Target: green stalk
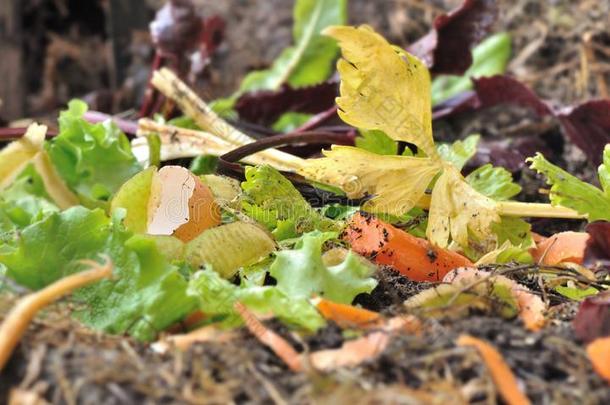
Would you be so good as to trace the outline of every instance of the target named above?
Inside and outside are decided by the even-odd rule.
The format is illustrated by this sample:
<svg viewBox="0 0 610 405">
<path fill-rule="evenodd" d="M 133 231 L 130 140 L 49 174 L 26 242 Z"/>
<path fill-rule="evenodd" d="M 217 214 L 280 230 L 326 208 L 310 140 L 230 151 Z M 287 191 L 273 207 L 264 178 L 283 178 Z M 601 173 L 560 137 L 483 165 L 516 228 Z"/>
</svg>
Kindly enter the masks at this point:
<svg viewBox="0 0 610 405">
<path fill-rule="evenodd" d="M 577 219 L 587 219 L 587 215 L 578 213 L 578 212 L 569 208 L 558 206 L 554 206 L 550 204 L 538 203 L 528 203 L 513 201 L 502 201 L 497 203 L 498 210 L 499 214 L 504 216 L 527 217 L 550 218 Z"/>
</svg>

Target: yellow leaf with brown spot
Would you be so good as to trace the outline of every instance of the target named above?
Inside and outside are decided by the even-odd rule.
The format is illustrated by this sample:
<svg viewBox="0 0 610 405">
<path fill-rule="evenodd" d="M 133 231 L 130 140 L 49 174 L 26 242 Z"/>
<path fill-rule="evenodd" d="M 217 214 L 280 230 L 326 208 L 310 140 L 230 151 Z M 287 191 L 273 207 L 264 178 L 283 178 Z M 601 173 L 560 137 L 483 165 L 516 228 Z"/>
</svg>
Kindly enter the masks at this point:
<svg viewBox="0 0 610 405">
<path fill-rule="evenodd" d="M 333 145 L 331 149 L 324 151 L 325 158 L 307 160 L 299 172 L 306 177 L 324 183 L 339 187 L 351 198 L 363 197 L 368 194 L 376 196 L 364 204 L 363 209 L 372 212 L 394 214 L 398 215 L 409 211 L 422 197 L 431 181 L 441 168 L 438 162 L 429 158 L 419 158 L 413 157 L 380 155 L 354 147 Z"/>
<path fill-rule="evenodd" d="M 347 123 L 359 128 L 381 130 L 395 140 L 413 143 L 423 150 L 430 158 L 438 159 L 432 135 L 430 74 L 422 61 L 401 49 L 390 44 L 370 27 L 333 26 L 325 30 L 324 34 L 337 39 L 341 48 L 343 57 L 338 63 L 337 67 L 341 77 L 340 96 L 337 100 L 340 117 Z"/>
<path fill-rule="evenodd" d="M 431 199 L 427 237 L 434 244 L 441 247 L 448 246 L 450 238 L 462 247 L 468 247 L 470 235 L 480 241 L 488 240 L 494 237 L 491 227 L 492 223 L 501 221 L 495 201 L 479 193 L 468 184 L 458 170 L 453 165 L 445 165 L 444 171 L 434 186 Z"/>
</svg>

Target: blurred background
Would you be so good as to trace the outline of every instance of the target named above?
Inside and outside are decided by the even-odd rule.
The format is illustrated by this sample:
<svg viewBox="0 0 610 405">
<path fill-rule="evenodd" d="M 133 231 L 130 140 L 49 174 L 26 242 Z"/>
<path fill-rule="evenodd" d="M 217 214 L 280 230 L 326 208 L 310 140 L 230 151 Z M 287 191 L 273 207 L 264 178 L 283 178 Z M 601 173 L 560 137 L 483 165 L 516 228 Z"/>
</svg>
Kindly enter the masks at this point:
<svg viewBox="0 0 610 405">
<path fill-rule="evenodd" d="M 53 117 L 71 97 L 81 97 L 90 103 L 92 109 L 115 114 L 137 111 L 148 79 L 155 52 L 148 26 L 165 2 L 157 0 L 1 0 L 0 5 L 0 120 L 3 125 L 23 117 Z M 540 95 L 557 103 L 568 104 L 594 97 L 607 98 L 610 84 L 610 45 L 609 18 L 610 0 L 500 0 L 500 13 L 496 30 L 507 30 L 512 36 L 513 52 L 508 72 L 537 91 Z M 291 40 L 293 2 L 289 0 L 195 0 L 196 11 L 208 24 L 207 41 L 214 44 L 213 53 L 202 55 L 190 77 L 198 90 L 207 100 L 231 94 L 247 71 L 268 66 Z M 350 0 L 350 21 L 355 24 L 367 22 L 400 46 L 406 46 L 427 32 L 435 16 L 447 11 L 461 3 L 454 0 Z"/>
</svg>

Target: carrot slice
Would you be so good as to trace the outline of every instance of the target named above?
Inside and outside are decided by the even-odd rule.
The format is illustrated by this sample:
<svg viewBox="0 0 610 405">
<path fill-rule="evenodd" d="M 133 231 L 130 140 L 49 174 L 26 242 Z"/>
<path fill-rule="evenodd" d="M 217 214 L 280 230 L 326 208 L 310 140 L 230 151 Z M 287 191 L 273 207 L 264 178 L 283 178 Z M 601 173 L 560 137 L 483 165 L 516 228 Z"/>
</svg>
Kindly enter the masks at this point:
<svg viewBox="0 0 610 405">
<path fill-rule="evenodd" d="M 362 213 L 357 213 L 351 219 L 344 233 L 344 239 L 350 243 L 353 250 L 358 253 L 372 258 L 376 263 L 393 267 L 406 277 L 415 281 L 441 281 L 448 272 L 456 268 L 473 266 L 472 262 L 460 254 L 433 246 L 427 240 L 415 237 L 370 215 Z"/>
<path fill-rule="evenodd" d="M 266 327 L 262 322 L 240 302 L 236 302 L 233 306 L 244 321 L 248 330 L 263 344 L 270 348 L 292 371 L 302 371 L 303 367 L 302 358 L 292 345 L 282 337 Z"/>
<path fill-rule="evenodd" d="M 587 241 L 589 240 L 589 234 L 581 232 L 569 232 L 558 233 L 548 238 L 537 244 L 537 247 L 530 251 L 535 261 L 544 265 L 557 265 L 566 262 L 570 262 L 578 264 L 582 264 Z"/>
<path fill-rule="evenodd" d="M 595 371 L 610 384 L 610 337 L 606 337 L 604 338 L 598 338 L 587 345 L 586 351 Z"/>
<path fill-rule="evenodd" d="M 342 328 L 351 328 L 355 327 L 360 328 L 366 328 L 379 325 L 382 320 L 381 316 L 379 313 L 360 308 L 350 305 L 336 303 L 322 298 L 318 298 L 314 302 L 318 310 L 325 319 L 334 321 L 336 323 Z"/>
<path fill-rule="evenodd" d="M 504 360 L 501 354 L 490 344 L 480 339 L 467 335 L 460 335 L 457 341 L 457 346 L 463 346 L 474 347 L 479 353 L 488 368 L 494 382 L 503 399 L 510 405 L 521 405 L 530 404 L 529 399 L 520 391 L 516 378 L 509 367 Z"/>
</svg>

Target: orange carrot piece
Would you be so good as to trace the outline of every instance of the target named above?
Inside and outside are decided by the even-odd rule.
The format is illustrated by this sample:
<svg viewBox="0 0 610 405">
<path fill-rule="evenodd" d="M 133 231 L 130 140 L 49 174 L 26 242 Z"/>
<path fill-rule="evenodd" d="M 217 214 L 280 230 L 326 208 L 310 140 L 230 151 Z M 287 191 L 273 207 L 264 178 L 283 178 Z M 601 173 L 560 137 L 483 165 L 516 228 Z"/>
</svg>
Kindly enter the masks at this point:
<svg viewBox="0 0 610 405">
<path fill-rule="evenodd" d="M 80 263 L 90 266 L 90 269 L 79 272 L 60 279 L 40 290 L 26 295 L 18 300 L 16 304 L 7 315 L 0 327 L 0 372 L 8 361 L 13 351 L 26 331 L 30 323 L 34 318 L 38 312 L 55 301 L 77 289 L 112 276 L 113 265 L 109 258 L 103 265 L 91 260 L 84 260 Z"/>
<path fill-rule="evenodd" d="M 467 335 L 460 335 L 457 341 L 457 346 L 463 346 L 474 347 L 479 353 L 488 368 L 494 382 L 503 399 L 510 405 L 523 405 L 530 404 L 529 399 L 521 391 L 518 386 L 516 378 L 504 360 L 501 354 L 490 344 L 480 339 Z"/>
<path fill-rule="evenodd" d="M 448 272 L 456 268 L 473 266 L 472 262 L 460 254 L 433 246 L 427 240 L 415 237 L 403 231 L 372 216 L 360 213 L 356 213 L 350 220 L 344 234 L 344 239 L 350 243 L 353 250 L 358 253 L 372 258 L 376 263 L 393 267 L 406 277 L 415 281 L 441 281 Z"/>
<path fill-rule="evenodd" d="M 297 351 L 282 337 L 266 327 L 258 320 L 254 314 L 250 311 L 240 302 L 235 302 L 234 307 L 244 321 L 249 331 L 263 344 L 267 346 L 293 371 L 301 371 L 303 366 L 301 357 Z"/>
<path fill-rule="evenodd" d="M 586 351 L 595 371 L 610 384 L 610 337 L 605 337 L 603 338 L 598 338 L 587 345 Z"/>
<path fill-rule="evenodd" d="M 336 323 L 342 328 L 351 328 L 355 327 L 360 328 L 366 328 L 378 326 L 383 319 L 379 313 L 360 308 L 350 305 L 336 303 L 322 298 L 317 299 L 316 307 L 325 319 L 334 321 Z"/>
<path fill-rule="evenodd" d="M 582 264 L 585 250 L 589 235 L 582 232 L 569 232 L 558 233 L 538 243 L 536 248 L 529 250 L 535 261 L 541 264 L 550 266 L 560 264 L 566 262 L 570 262 L 578 264 Z"/>
</svg>

